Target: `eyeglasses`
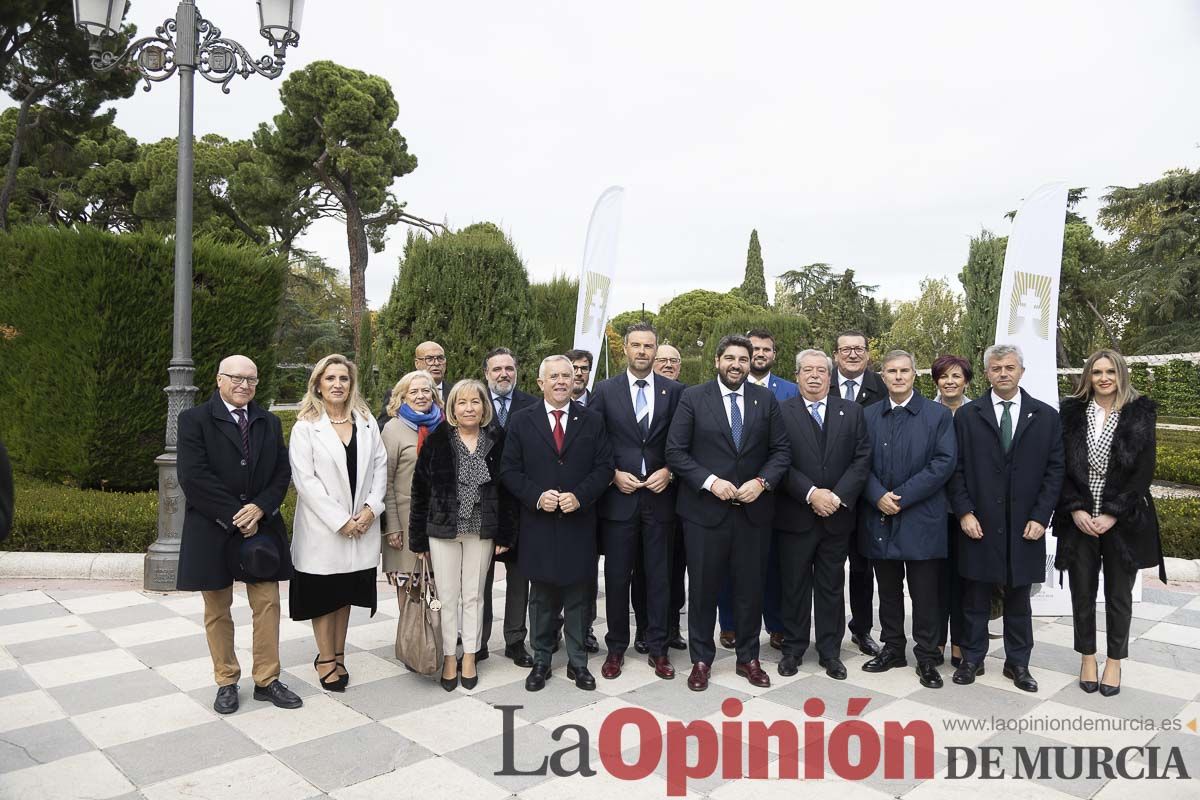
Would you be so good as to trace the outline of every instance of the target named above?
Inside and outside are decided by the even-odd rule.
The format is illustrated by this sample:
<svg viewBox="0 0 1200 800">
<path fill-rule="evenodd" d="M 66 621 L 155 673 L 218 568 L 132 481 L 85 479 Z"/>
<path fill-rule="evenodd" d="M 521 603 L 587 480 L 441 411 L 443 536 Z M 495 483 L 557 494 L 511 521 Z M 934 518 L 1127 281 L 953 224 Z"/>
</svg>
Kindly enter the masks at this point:
<svg viewBox="0 0 1200 800">
<path fill-rule="evenodd" d="M 445 355 L 433 355 L 418 358 L 417 360 L 422 361 L 428 365 L 431 365 L 441 363 L 445 363 L 446 359 Z"/>
<path fill-rule="evenodd" d="M 843 355 L 862 355 L 867 352 L 866 348 L 859 346 L 854 346 L 850 347 L 838 347 L 837 352 Z"/>
<path fill-rule="evenodd" d="M 681 364 L 681 358 L 675 357 L 658 357 L 654 359 L 654 364 Z"/>
<path fill-rule="evenodd" d="M 259 378 L 257 377 L 234 375 L 226 373 L 218 373 L 218 374 L 227 378 L 234 386 L 247 385 L 250 387 L 256 387 L 259 382 Z"/>
<path fill-rule="evenodd" d="M 578 372 L 591 372 L 591 367 L 586 365 L 573 365 L 573 371 Z"/>
</svg>

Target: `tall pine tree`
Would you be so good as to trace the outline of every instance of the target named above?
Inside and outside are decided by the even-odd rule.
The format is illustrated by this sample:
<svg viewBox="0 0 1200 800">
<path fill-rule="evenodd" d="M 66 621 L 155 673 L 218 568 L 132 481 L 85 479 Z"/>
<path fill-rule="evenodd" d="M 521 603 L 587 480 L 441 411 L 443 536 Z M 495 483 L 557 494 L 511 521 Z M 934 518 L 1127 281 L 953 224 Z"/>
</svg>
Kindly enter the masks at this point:
<svg viewBox="0 0 1200 800">
<path fill-rule="evenodd" d="M 998 237 L 986 230 L 981 230 L 979 236 L 971 238 L 967 262 L 959 276 L 965 295 L 965 307 L 961 320 L 963 356 L 975 364 L 979 364 L 984 350 L 994 342 L 995 330 L 1007 237 Z M 976 370 L 977 377 L 981 370 Z"/>
<path fill-rule="evenodd" d="M 756 228 L 751 234 L 747 256 L 744 279 L 740 289 L 741 296 L 750 304 L 765 308 L 769 305 L 766 291 L 764 267 L 759 239 Z"/>
</svg>

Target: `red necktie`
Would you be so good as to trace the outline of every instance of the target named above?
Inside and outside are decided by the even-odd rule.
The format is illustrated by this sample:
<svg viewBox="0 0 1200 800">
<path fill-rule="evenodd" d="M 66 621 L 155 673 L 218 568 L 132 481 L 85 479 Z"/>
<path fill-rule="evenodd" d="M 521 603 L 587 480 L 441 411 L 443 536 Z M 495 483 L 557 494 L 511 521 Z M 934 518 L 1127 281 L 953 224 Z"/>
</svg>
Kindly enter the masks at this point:
<svg viewBox="0 0 1200 800">
<path fill-rule="evenodd" d="M 563 449 L 565 438 L 565 432 L 562 426 L 562 416 L 566 413 L 562 410 L 554 410 L 551 412 L 555 417 L 553 432 L 554 439 L 557 452 L 561 454 Z"/>
</svg>

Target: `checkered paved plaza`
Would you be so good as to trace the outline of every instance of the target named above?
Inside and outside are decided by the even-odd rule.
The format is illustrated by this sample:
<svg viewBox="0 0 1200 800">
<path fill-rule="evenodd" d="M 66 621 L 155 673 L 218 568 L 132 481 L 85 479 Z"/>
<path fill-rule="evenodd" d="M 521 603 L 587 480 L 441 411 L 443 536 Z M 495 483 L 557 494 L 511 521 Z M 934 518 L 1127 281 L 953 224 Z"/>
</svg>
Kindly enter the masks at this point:
<svg viewBox="0 0 1200 800">
<path fill-rule="evenodd" d="M 1038 694 L 1023 693 L 1001 677 L 1002 647 L 998 639 L 976 686 L 954 686 L 946 664 L 943 690 L 922 689 L 911 667 L 873 676 L 859 669 L 866 657 L 844 649 L 848 681 L 833 681 L 817 665 L 811 648 L 797 676 L 782 679 L 774 669 L 779 653 L 762 644 L 772 687 L 758 690 L 734 674 L 733 653 L 719 649 L 708 692 L 694 693 L 686 689 L 687 653 L 671 651 L 680 676 L 663 682 L 630 650 L 623 675 L 611 681 L 598 678 L 602 654 L 591 658 L 599 689 L 581 692 L 565 676 L 565 653 L 557 653 L 553 678 L 541 693 L 524 691 L 525 671 L 503 657 L 499 622 L 476 689 L 445 692 L 434 679 L 411 674 L 393 659 L 396 607 L 390 587 L 380 584 L 380 611 L 373 619 L 354 609 L 345 660 L 352 682 L 344 694 L 325 694 L 314 685 L 312 628 L 284 619 L 281 629 L 282 680 L 305 699 L 302 710 L 286 711 L 251 699 L 249 607 L 239 590 L 234 611 L 242 673 L 240 711 L 224 718 L 211 710 L 215 689 L 202 626 L 202 600 L 198 594 L 150 595 L 127 583 L 0 581 L 0 799 L 37 800 L 44 798 L 227 798 L 273 800 L 310 797 L 551 800 L 586 797 L 659 798 L 667 796 L 665 756 L 650 778 L 629 782 L 612 777 L 601 765 L 599 729 L 608 713 L 630 706 L 645 708 L 659 721 L 727 720 L 720 703 L 729 696 L 745 701 L 739 720 L 806 722 L 803 701 L 816 696 L 825 702 L 826 733 L 845 718 L 848 697 L 870 698 L 862 718 L 870 722 L 925 720 L 935 726 L 935 778 L 929 779 L 841 781 L 828 771 L 823 781 L 721 779 L 720 774 L 687 781 L 688 796 L 719 799 L 827 796 L 840 798 L 987 798 L 1196 798 L 1195 780 L 946 780 L 945 746 L 1081 745 L 1177 747 L 1194 779 L 1200 768 L 1200 735 L 1189 730 L 1033 733 L 946 731 L 945 722 L 973 718 L 1200 718 L 1200 594 L 1149 584 L 1135 611 L 1121 694 L 1111 699 L 1078 690 L 1070 618 L 1037 618 L 1031 669 L 1041 685 Z M 556 742 L 551 732 L 568 723 L 587 729 L 594 776 L 496 775 L 503 765 L 502 705 L 518 705 L 513 740 L 516 766 L 525 771 L 578 738 L 573 732 Z M 627 763 L 636 762 L 639 745 L 628 727 L 619 746 Z M 778 752 L 770 751 L 771 775 L 777 775 Z"/>
</svg>

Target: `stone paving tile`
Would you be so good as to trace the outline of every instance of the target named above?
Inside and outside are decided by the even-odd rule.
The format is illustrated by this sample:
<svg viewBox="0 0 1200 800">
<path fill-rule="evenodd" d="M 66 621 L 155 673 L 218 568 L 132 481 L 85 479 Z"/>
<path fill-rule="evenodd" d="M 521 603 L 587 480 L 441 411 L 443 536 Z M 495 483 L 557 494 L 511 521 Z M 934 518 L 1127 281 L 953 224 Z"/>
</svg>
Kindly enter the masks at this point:
<svg viewBox="0 0 1200 800">
<path fill-rule="evenodd" d="M 149 643 L 125 648 L 148 667 L 154 668 L 198 657 L 210 658 L 206 637 L 202 633 L 189 636 L 185 636 Z"/>
<path fill-rule="evenodd" d="M 99 751 L 90 751 L 28 768 L 0 774 L 0 797 L 39 800 L 79 800 L 81 787 L 86 786 L 88 799 L 100 800 L 116 797 L 135 789 L 129 780 Z"/>
<path fill-rule="evenodd" d="M 328 792 L 358 783 L 432 757 L 433 753 L 383 725 L 375 724 L 364 725 L 278 750 L 274 756 L 323 791 Z"/>
<path fill-rule="evenodd" d="M 339 696 L 339 701 L 362 714 L 376 720 L 388 719 L 422 708 L 428 708 L 462 697 L 460 693 L 447 693 L 432 679 L 411 673 L 404 673 L 393 678 L 350 686 Z M 485 675 L 481 667 L 480 674 Z"/>
<path fill-rule="evenodd" d="M 403 797 L 418 796 L 428 798 L 469 798 L 473 800 L 502 800 L 511 796 L 507 790 L 477 776 L 469 770 L 445 758 L 429 758 L 360 783 L 332 792 L 330 796 L 338 800 L 378 800 L 382 797 Z"/>
<path fill-rule="evenodd" d="M 0 734 L 0 772 L 9 772 L 50 762 L 91 751 L 93 746 L 67 718 L 54 721 L 31 725 Z"/>
<path fill-rule="evenodd" d="M 263 753 L 263 749 L 233 728 L 217 720 L 115 746 L 106 749 L 107 756 L 138 786 L 146 786 L 183 775 Z"/>
<path fill-rule="evenodd" d="M 0 626 L 0 644 L 12 650 L 13 646 L 52 639 L 91 630 L 91 626 L 83 618 L 73 615 L 56 617 Z"/>
<path fill-rule="evenodd" d="M 535 772 L 539 770 L 543 762 L 557 752 L 573 747 L 573 741 L 554 741 L 550 731 L 538 725 L 524 725 L 514 729 L 510 754 L 512 763 L 505 765 L 503 736 L 497 736 L 474 743 L 446 754 L 447 758 L 482 778 L 515 794 L 520 793 L 554 776 L 547 767 L 546 774 L 496 775 L 497 770 L 511 771 Z M 578 758 L 573 754 L 563 754 L 567 764 L 573 764 Z"/>
<path fill-rule="evenodd" d="M 1185 625 L 1193 627 L 1200 627 L 1200 610 L 1196 610 L 1184 608 L 1181 608 L 1164 619 L 1164 621 L 1179 625 Z"/>
<path fill-rule="evenodd" d="M 25 666 L 25 670 L 43 689 L 135 671 L 146 671 L 146 667 L 124 649 L 114 649 L 41 662 Z"/>
<path fill-rule="evenodd" d="M 0 590 L 0 611 L 22 608 L 35 605 L 56 603 L 54 599 L 40 590 L 22 590 L 8 591 Z M 1 613 L 0 618 L 4 617 Z"/>
<path fill-rule="evenodd" d="M 70 615 L 71 612 L 56 603 L 46 603 L 29 605 L 0 610 L 0 626 L 4 626 Z"/>
<path fill-rule="evenodd" d="M 177 692 L 177 686 L 151 670 L 141 670 L 61 685 L 48 689 L 50 694 L 69 715 L 83 714 L 113 706 L 132 703 Z"/>
<path fill-rule="evenodd" d="M 157 603 L 133 605 L 86 614 L 78 615 L 98 630 L 106 630 L 165 619 L 178 618 L 177 614 Z"/>
<path fill-rule="evenodd" d="M 37 689 L 38 687 L 23 669 L 16 668 L 0 671 L 0 699 L 10 695 L 22 693 Z"/>
<path fill-rule="evenodd" d="M 319 790 L 292 770 L 268 754 L 262 754 L 187 774 L 145 787 L 142 791 L 147 800 L 192 800 L 199 797 L 209 800 L 298 800 L 320 795 Z"/>
<path fill-rule="evenodd" d="M 297 709 L 281 709 L 271 704 L 250 700 L 264 708 L 251 714 L 241 714 L 231 715 L 226 718 L 229 723 L 266 750 L 273 751 L 351 729 L 357 726 L 372 723 L 369 718 L 339 703 L 326 694 L 305 698 L 304 705 Z"/>
<path fill-rule="evenodd" d="M 72 718 L 77 727 L 98 747 L 102 749 L 210 722 L 216 714 L 210 708 L 206 708 L 184 695 L 176 693 L 161 697 L 107 708 L 79 715 Z"/>
<path fill-rule="evenodd" d="M 54 720 L 63 719 L 65 715 L 61 708 L 47 692 L 35 689 L 6 697 L 3 702 L 3 713 L 0 717 L 0 733 Z"/>
</svg>

